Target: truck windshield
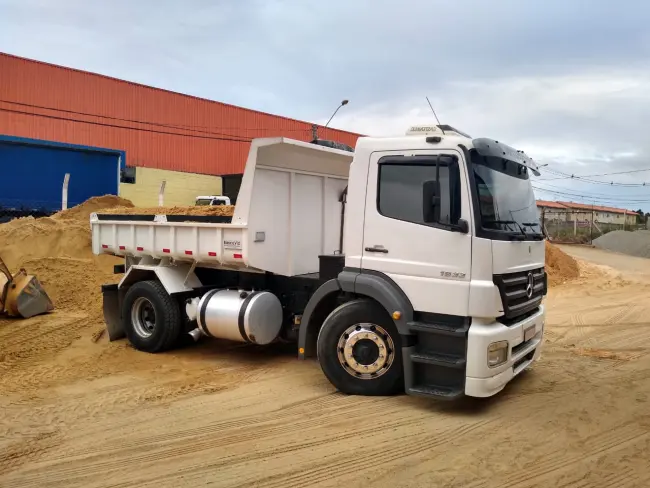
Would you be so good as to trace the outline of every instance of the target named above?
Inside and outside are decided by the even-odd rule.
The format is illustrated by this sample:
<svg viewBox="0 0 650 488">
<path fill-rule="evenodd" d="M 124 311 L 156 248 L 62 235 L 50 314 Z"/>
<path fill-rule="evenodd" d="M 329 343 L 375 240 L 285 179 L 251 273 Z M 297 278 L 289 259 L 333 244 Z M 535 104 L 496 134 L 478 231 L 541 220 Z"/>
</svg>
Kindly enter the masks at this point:
<svg viewBox="0 0 650 488">
<path fill-rule="evenodd" d="M 479 155 L 477 151 L 472 151 L 471 158 L 483 229 L 500 231 L 506 234 L 520 236 L 524 239 L 537 239 L 542 237 L 541 229 L 537 215 L 536 203 L 530 179 L 528 168 L 512 161 L 496 157 Z"/>
<path fill-rule="evenodd" d="M 212 201 L 212 199 L 197 199 L 195 203 L 195 205 L 211 205 Z"/>
</svg>

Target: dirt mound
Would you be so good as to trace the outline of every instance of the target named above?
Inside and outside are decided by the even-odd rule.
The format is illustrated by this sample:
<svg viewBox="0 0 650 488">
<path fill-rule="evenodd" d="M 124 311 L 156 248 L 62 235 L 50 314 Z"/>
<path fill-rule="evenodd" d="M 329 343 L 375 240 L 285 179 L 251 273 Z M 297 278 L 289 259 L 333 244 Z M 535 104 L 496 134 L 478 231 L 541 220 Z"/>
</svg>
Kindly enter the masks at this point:
<svg viewBox="0 0 650 488">
<path fill-rule="evenodd" d="M 93 197 L 81 204 L 63 211 L 58 212 L 51 217 L 55 220 L 75 220 L 88 222 L 91 213 L 106 209 L 117 207 L 132 208 L 133 206 L 132 202 L 126 199 L 117 196 L 109 195 L 105 195 L 100 197 Z"/>
<path fill-rule="evenodd" d="M 182 215 L 205 216 L 233 216 L 235 206 L 222 205 L 217 206 L 199 206 L 177 207 L 151 207 L 147 208 L 135 207 L 127 207 L 121 206 L 103 210 L 99 213 L 108 214 L 141 215 Z"/>
<path fill-rule="evenodd" d="M 577 261 L 552 244 L 546 242 L 545 249 L 545 267 L 548 278 L 548 282 L 549 286 L 553 286 L 558 285 L 579 277 L 579 269 Z"/>
<path fill-rule="evenodd" d="M 29 217 L 16 219 L 4 224 L 0 224 L 0 255 L 11 270 L 25 267 L 28 272 L 37 276 L 54 302 L 56 309 L 67 309 L 91 313 L 95 315 L 101 311 L 100 284 L 115 280 L 111 272 L 112 267 L 119 259 L 109 256 L 96 256 L 92 254 L 89 214 L 112 204 L 132 206 L 130 201 L 113 196 L 104 196 L 90 199 L 80 205 L 58 213 L 50 217 L 37 218 Z"/>
<path fill-rule="evenodd" d="M 23 266 L 32 274 L 36 275 L 55 305 L 56 309 L 87 313 L 90 319 L 100 319 L 102 315 L 102 302 L 101 285 L 115 281 L 115 275 L 113 275 L 113 265 L 117 263 L 117 258 L 110 256 L 93 256 L 82 258 L 58 257 L 51 257 L 32 260 L 24 262 Z"/>
<path fill-rule="evenodd" d="M 599 248 L 634 256 L 646 258 L 650 258 L 650 231 L 646 230 L 632 231 L 626 231 L 621 230 L 610 232 L 601 236 L 593 241 L 593 245 Z"/>
</svg>

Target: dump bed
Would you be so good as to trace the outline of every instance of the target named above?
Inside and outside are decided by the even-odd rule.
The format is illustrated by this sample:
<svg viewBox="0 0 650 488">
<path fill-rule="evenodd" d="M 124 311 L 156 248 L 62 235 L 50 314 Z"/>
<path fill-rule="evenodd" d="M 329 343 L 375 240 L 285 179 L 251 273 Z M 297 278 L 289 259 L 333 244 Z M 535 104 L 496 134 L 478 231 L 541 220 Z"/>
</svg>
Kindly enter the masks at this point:
<svg viewBox="0 0 650 488">
<path fill-rule="evenodd" d="M 340 196 L 346 186 L 353 153 L 285 138 L 253 139 L 233 217 L 178 215 L 139 215 L 91 214 L 92 244 L 94 254 L 106 253 L 121 256 L 164 258 L 192 262 L 205 266 L 266 271 L 287 276 L 299 275 L 318 271 L 318 255 L 337 252 L 340 246 L 341 208 Z"/>
</svg>

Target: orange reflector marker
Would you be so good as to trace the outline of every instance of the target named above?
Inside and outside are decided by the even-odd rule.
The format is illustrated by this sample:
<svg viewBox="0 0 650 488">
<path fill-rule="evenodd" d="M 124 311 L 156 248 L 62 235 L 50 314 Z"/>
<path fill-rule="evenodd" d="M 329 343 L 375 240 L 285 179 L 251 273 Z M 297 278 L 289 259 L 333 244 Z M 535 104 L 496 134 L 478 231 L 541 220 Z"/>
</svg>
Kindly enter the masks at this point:
<svg viewBox="0 0 650 488">
<path fill-rule="evenodd" d="M 304 348 L 299 348 L 299 352 L 300 354 L 304 354 L 305 351 Z"/>
<path fill-rule="evenodd" d="M 392 315 L 392 318 L 395 320 L 399 320 L 401 317 L 401 312 L 399 311 L 394 311 Z"/>
</svg>

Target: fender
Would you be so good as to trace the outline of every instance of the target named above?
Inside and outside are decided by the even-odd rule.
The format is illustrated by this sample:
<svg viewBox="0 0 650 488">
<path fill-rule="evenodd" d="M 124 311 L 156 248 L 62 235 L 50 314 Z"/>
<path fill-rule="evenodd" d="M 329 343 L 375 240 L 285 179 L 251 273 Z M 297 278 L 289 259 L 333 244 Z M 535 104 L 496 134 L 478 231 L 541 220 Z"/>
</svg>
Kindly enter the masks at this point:
<svg viewBox="0 0 650 488">
<path fill-rule="evenodd" d="M 303 313 L 298 337 L 299 357 L 301 359 L 315 355 L 315 345 L 317 336 L 320 329 L 320 325 L 314 321 L 312 323 L 312 318 L 315 318 L 317 307 L 322 304 L 328 296 L 337 296 L 341 290 L 339 283 L 335 278 L 322 284 L 310 298 Z M 329 315 L 330 310 L 326 311 Z"/>
<path fill-rule="evenodd" d="M 392 318 L 394 312 L 400 312 L 400 318 L 394 321 L 400 335 L 410 335 L 411 333 L 407 324 L 413 320 L 413 307 L 410 301 L 401 288 L 389 277 L 382 273 L 370 270 L 362 270 L 355 268 L 344 268 L 337 278 L 326 282 L 317 289 L 310 299 L 303 314 L 299 331 L 298 343 L 300 359 L 313 356 L 315 348 L 316 339 L 322 322 L 316 320 L 318 316 L 318 306 L 329 297 L 336 297 L 342 291 L 371 298 L 378 302 Z M 327 308 L 328 314 L 336 307 Z"/>
<path fill-rule="evenodd" d="M 407 323 L 413 320 L 414 309 L 410 301 L 402 289 L 387 275 L 378 271 L 346 267 L 338 276 L 338 280 L 342 290 L 369 297 L 380 303 L 392 318 L 395 311 L 400 313 L 400 319 L 393 319 L 400 335 L 410 335 L 411 333 Z"/>
</svg>

